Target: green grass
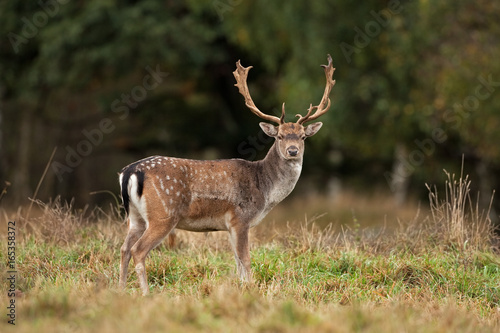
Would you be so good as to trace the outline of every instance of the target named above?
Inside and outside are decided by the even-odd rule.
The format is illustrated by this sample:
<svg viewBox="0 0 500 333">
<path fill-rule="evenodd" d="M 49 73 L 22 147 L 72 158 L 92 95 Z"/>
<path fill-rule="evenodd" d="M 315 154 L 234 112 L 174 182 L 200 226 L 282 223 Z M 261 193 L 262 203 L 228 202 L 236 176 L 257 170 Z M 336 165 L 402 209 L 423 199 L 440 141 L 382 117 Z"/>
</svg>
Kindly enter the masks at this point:
<svg viewBox="0 0 500 333">
<path fill-rule="evenodd" d="M 447 206 L 434 202 L 433 218 L 414 220 L 402 225 L 397 232 L 373 235 L 362 230 L 338 231 L 331 229 L 320 229 L 312 223 L 291 224 L 287 227 L 274 227 L 272 239 L 258 237 L 259 231 L 253 235 L 251 252 L 254 284 L 241 284 L 236 277 L 234 259 L 225 233 L 198 234 L 178 232 L 178 245 L 173 250 L 162 246 L 152 251 L 146 263 L 151 295 L 142 298 L 132 266 L 126 291 L 117 290 L 120 247 L 127 230 L 116 213 L 105 214 L 100 210 L 89 212 L 74 212 L 71 207 L 57 202 L 42 205 L 40 215 L 27 221 L 21 217 L 18 221 L 16 254 L 18 275 L 15 287 L 24 293 L 16 299 L 16 327 L 8 325 L 5 316 L 0 323 L 0 331 L 16 332 L 196 332 L 497 332 L 500 328 L 500 257 L 493 247 L 494 237 L 488 220 L 466 211 L 461 215 L 454 209 L 453 221 L 460 221 L 460 226 L 444 226 Z M 1 276 L 2 290 L 8 290 L 6 276 Z M 0 296 L 2 307 L 9 301 L 4 291 Z M 8 261 L 2 248 L 0 259 L 2 265 Z M 454 230 L 452 235 L 441 230 Z M 6 266 L 1 272 L 6 275 Z"/>
<path fill-rule="evenodd" d="M 408 252 L 371 253 L 367 251 L 347 251 L 331 248 L 313 250 L 287 246 L 277 243 L 259 245 L 252 250 L 252 265 L 255 281 L 254 285 L 240 285 L 234 274 L 232 253 L 225 250 L 211 251 L 186 245 L 172 251 L 154 250 L 148 263 L 148 273 L 152 294 L 146 298 L 141 296 L 133 273 L 126 292 L 116 290 L 119 256 L 119 239 L 91 240 L 63 246 L 38 241 L 31 237 L 19 249 L 19 277 L 18 288 L 24 291 L 24 296 L 18 299 L 18 314 L 16 330 L 21 332 L 40 331 L 132 331 L 136 329 L 192 331 L 329 331 L 333 329 L 340 331 L 447 331 L 453 327 L 454 331 L 473 332 L 479 330 L 493 332 L 500 327 L 500 263 L 495 255 L 483 252 L 427 251 L 416 254 Z"/>
</svg>

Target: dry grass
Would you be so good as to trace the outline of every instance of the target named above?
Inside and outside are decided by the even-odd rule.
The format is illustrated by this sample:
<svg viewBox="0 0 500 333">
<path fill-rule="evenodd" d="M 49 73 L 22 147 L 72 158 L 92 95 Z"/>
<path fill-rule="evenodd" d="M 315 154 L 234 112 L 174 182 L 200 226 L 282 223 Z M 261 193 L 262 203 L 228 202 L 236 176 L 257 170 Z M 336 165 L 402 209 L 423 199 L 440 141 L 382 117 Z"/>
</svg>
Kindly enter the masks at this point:
<svg viewBox="0 0 500 333">
<path fill-rule="evenodd" d="M 433 230 L 441 237 L 440 241 L 446 244 L 452 244 L 464 250 L 468 247 L 483 250 L 491 246 L 493 240 L 488 235 L 495 236 L 490 217 L 489 218 L 490 209 L 485 211 L 481 211 L 479 207 L 479 198 L 474 201 L 471 197 L 470 189 L 471 183 L 468 177 L 461 174 L 458 180 L 452 175 L 446 172 L 447 178 L 445 186 L 445 199 L 440 201 L 436 187 L 432 188 L 428 185 L 430 206 L 432 215 L 431 221 Z M 490 204 L 490 208 L 493 200 L 493 195 Z"/>
<path fill-rule="evenodd" d="M 258 229 L 252 233 L 252 267 L 255 283 L 242 286 L 236 278 L 232 253 L 225 233 L 202 234 L 179 232 L 177 246 L 171 250 L 162 245 L 151 253 L 146 265 L 153 295 L 141 298 L 135 274 L 131 274 L 126 292 L 117 291 L 119 249 L 127 230 L 116 208 L 75 210 L 71 205 L 55 200 L 46 204 L 38 202 L 38 208 L 29 219 L 23 219 L 21 210 L 17 212 L 17 288 L 24 294 L 16 299 L 18 315 L 16 326 L 7 325 L 5 319 L 0 324 L 0 331 L 32 332 L 151 331 L 195 332 L 199 331 L 244 332 L 402 332 L 497 332 L 500 327 L 500 259 L 493 245 L 495 237 L 487 212 L 481 213 L 471 199 L 470 182 L 467 177 L 456 180 L 448 174 L 444 199 L 439 199 L 436 187 L 430 189 L 429 217 L 414 211 L 413 217 L 394 230 L 365 228 L 354 219 L 350 227 L 331 224 L 325 228 L 319 216 L 299 222 L 269 223 L 266 232 Z M 3 268 L 1 279 L 2 290 L 8 289 Z M 0 254 L 0 263 L 8 262 L 3 250 Z M 6 295 L 1 294 L 1 303 L 8 302 Z"/>
<path fill-rule="evenodd" d="M 398 205 L 391 195 L 382 189 L 374 190 L 373 193 L 362 193 L 347 189 L 333 196 L 305 195 L 297 193 L 295 197 L 286 200 L 271 211 L 266 220 L 275 223 L 276 226 L 285 226 L 287 221 L 297 221 L 314 220 L 315 224 L 322 228 L 332 225 L 336 227 L 346 226 L 355 227 L 363 229 L 374 228 L 379 228 L 385 225 L 389 228 L 393 226 L 397 226 L 398 221 L 407 221 L 413 218 L 418 210 L 422 210 L 425 215 L 428 211 L 427 208 L 421 209 L 417 200 L 410 200 L 406 205 Z"/>
</svg>

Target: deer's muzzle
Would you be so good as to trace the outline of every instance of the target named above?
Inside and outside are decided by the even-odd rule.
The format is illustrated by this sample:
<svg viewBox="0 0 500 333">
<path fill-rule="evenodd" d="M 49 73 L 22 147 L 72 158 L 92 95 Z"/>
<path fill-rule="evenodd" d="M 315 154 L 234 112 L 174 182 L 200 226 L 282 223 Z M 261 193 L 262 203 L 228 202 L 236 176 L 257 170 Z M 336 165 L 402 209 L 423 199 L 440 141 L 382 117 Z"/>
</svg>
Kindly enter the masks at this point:
<svg viewBox="0 0 500 333">
<path fill-rule="evenodd" d="M 287 152 L 289 156 L 294 157 L 298 155 L 299 149 L 295 146 L 291 146 L 287 148 Z"/>
</svg>

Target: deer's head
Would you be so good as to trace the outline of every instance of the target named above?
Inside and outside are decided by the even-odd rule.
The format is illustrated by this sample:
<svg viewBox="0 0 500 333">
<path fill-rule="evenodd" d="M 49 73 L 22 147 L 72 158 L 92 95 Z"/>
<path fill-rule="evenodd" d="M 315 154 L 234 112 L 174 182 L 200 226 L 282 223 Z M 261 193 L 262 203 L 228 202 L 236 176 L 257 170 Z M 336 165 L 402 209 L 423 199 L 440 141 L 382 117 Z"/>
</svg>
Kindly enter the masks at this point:
<svg viewBox="0 0 500 333">
<path fill-rule="evenodd" d="M 304 126 L 305 123 L 316 119 L 325 113 L 329 109 L 330 105 L 329 95 L 331 90 L 335 83 L 332 77 L 335 70 L 332 66 L 332 58 L 328 54 L 328 65 L 321 65 L 324 69 L 326 77 L 326 85 L 324 93 L 320 103 L 316 106 L 310 106 L 306 115 L 302 117 L 300 114 L 296 115 L 299 119 L 295 123 L 291 122 L 284 122 L 285 114 L 285 105 L 283 102 L 282 113 L 280 118 L 262 113 L 255 105 L 250 95 L 247 84 L 248 71 L 253 67 L 242 67 L 239 60 L 236 64 L 237 67 L 233 74 L 238 82 L 234 85 L 238 87 L 240 93 L 244 96 L 246 106 L 255 114 L 261 118 L 269 122 L 276 123 L 277 126 L 267 123 L 261 121 L 260 126 L 267 135 L 276 139 L 279 152 L 282 158 L 288 160 L 301 159 L 304 152 L 304 140 L 309 137 L 317 133 L 322 126 L 322 122 L 317 122 Z"/>
</svg>

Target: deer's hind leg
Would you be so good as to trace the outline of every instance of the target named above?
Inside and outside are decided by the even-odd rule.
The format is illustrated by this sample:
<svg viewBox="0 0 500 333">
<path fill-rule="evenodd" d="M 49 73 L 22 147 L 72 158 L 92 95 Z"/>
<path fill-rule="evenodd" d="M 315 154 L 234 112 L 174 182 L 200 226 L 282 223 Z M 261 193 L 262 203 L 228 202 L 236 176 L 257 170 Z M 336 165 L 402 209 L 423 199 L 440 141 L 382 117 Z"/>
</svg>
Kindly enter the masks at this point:
<svg viewBox="0 0 500 333">
<path fill-rule="evenodd" d="M 149 290 L 146 271 L 145 268 L 145 260 L 150 251 L 162 242 L 162 241 L 175 227 L 178 221 L 177 219 L 170 217 L 157 219 L 150 219 L 148 228 L 131 248 L 131 254 L 134 260 L 136 272 L 138 276 L 140 285 L 143 295 L 148 294 Z"/>
<path fill-rule="evenodd" d="M 131 257 L 131 248 L 138 240 L 143 234 L 146 229 L 146 223 L 135 210 L 132 206 L 130 212 L 128 219 L 128 224 L 129 230 L 121 249 L 120 275 L 119 284 L 119 288 L 124 289 L 127 281 L 128 267 Z"/>
</svg>

